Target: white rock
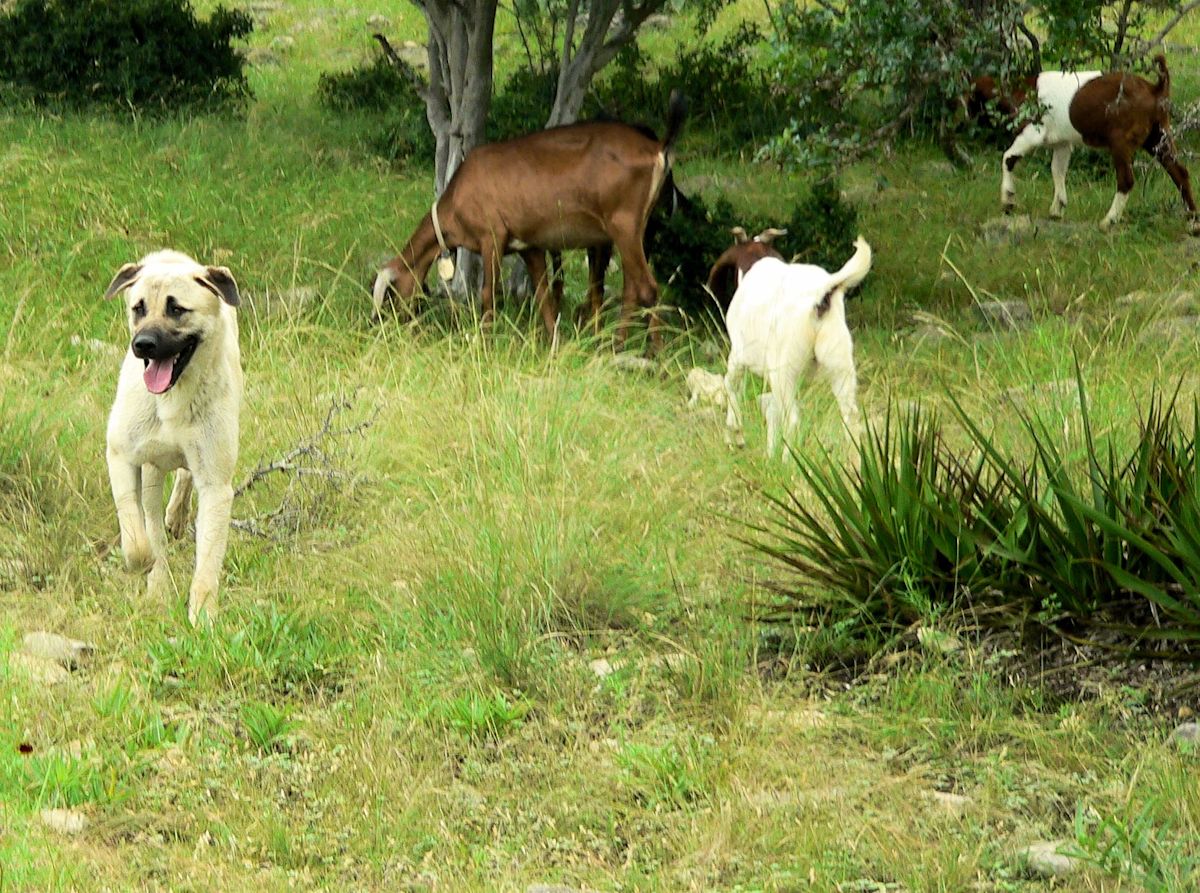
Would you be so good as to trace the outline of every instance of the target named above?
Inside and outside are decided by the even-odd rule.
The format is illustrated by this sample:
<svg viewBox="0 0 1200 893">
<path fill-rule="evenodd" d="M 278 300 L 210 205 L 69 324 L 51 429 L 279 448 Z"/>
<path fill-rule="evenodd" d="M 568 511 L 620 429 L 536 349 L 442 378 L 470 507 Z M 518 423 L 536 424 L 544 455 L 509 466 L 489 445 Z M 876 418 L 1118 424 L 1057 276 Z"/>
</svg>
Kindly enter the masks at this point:
<svg viewBox="0 0 1200 893">
<path fill-rule="evenodd" d="M 76 810 L 66 809 L 45 809 L 40 812 L 40 819 L 46 826 L 59 833 L 69 835 L 79 834 L 85 829 L 88 823 L 86 816 Z"/>
<path fill-rule="evenodd" d="M 1030 870 L 1042 877 L 1058 877 L 1065 876 L 1075 871 L 1079 866 L 1079 860 L 1060 852 L 1069 845 L 1067 841 L 1056 840 L 1054 841 L 1038 841 L 1018 851 L 1018 858 L 1024 862 Z"/>
<path fill-rule="evenodd" d="M 926 798 L 930 800 L 949 814 L 955 817 L 963 816 L 972 802 L 970 798 L 963 795 L 939 791 L 930 791 L 925 794 Z"/>
<path fill-rule="evenodd" d="M 621 353 L 612 358 L 613 366 L 624 371 L 652 374 L 657 371 L 657 365 L 649 359 L 631 354 Z"/>
<path fill-rule="evenodd" d="M 606 658 L 598 658 L 589 662 L 589 669 L 599 678 L 604 678 L 612 674 L 615 669 L 611 663 Z"/>
<path fill-rule="evenodd" d="M 1200 747 L 1200 723 L 1194 722 L 1184 722 L 1176 727 L 1173 731 L 1171 735 L 1172 740 L 1179 746 L 1190 748 L 1195 748 Z"/>
<path fill-rule="evenodd" d="M 1017 329 L 1029 323 L 1032 319 L 1032 313 L 1027 302 L 1016 300 L 1007 301 L 988 301 L 980 302 L 975 305 L 976 312 L 984 323 L 999 329 Z"/>
<path fill-rule="evenodd" d="M 45 686 L 52 686 L 68 680 L 70 672 L 58 663 L 18 652 L 10 655 L 9 660 L 10 668 L 18 670 L 33 682 Z"/>
<path fill-rule="evenodd" d="M 79 669 L 91 656 L 95 650 L 92 644 L 44 631 L 34 631 L 23 636 L 22 652 L 29 656 L 56 663 L 69 670 Z"/>
</svg>

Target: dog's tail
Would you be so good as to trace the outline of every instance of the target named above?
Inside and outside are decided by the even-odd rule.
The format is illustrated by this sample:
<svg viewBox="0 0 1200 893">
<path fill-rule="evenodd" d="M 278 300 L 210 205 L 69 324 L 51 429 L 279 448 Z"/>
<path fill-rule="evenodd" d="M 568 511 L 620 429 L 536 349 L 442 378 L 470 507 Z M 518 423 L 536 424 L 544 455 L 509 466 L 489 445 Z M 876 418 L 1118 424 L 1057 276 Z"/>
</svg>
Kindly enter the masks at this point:
<svg viewBox="0 0 1200 893">
<path fill-rule="evenodd" d="M 872 249 L 860 235 L 855 242 L 855 253 L 844 266 L 831 276 L 822 299 L 815 307 L 817 318 L 823 317 L 829 309 L 834 298 L 861 283 L 870 271 L 872 263 Z"/>
<path fill-rule="evenodd" d="M 1154 61 L 1158 74 L 1158 81 L 1153 87 L 1154 94 L 1159 98 L 1165 98 L 1170 96 L 1170 74 L 1164 54 L 1159 53 L 1154 57 Z"/>
</svg>

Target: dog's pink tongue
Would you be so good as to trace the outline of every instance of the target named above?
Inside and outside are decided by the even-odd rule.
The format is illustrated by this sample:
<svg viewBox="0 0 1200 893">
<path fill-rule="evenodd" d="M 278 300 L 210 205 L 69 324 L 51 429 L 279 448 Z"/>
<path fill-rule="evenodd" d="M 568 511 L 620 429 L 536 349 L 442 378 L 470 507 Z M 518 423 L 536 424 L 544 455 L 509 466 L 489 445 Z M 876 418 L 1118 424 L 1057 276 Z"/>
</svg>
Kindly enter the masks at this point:
<svg viewBox="0 0 1200 893">
<path fill-rule="evenodd" d="M 164 393 L 171 385 L 172 373 L 176 357 L 171 357 L 167 359 L 154 359 L 150 360 L 144 371 L 144 379 L 146 386 L 151 393 L 158 394 Z"/>
</svg>

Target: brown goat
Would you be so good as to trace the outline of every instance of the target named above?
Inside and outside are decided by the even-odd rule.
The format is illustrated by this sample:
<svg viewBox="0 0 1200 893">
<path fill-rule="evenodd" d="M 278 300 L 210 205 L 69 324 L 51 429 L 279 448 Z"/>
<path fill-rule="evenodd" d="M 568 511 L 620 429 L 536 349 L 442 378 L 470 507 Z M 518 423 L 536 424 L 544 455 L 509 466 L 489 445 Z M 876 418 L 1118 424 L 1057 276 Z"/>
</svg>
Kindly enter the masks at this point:
<svg viewBox="0 0 1200 893">
<path fill-rule="evenodd" d="M 769 228 L 750 239 L 742 227 L 737 226 L 730 229 L 735 239 L 735 244 L 722 253 L 710 269 L 707 280 L 707 288 L 722 308 L 727 307 L 742 277 L 757 261 L 767 257 L 783 259 L 781 254 L 772 246 L 773 239 L 786 234 L 786 230 Z"/>
<path fill-rule="evenodd" d="M 1165 168 L 1181 194 L 1192 231 L 1197 231 L 1197 211 L 1187 170 L 1180 162 L 1169 124 L 1170 75 L 1164 55 L 1154 57 L 1160 78 L 1154 85 L 1134 74 L 1118 73 L 1044 71 L 1007 96 L 1000 95 L 990 77 L 975 80 L 970 106 L 978 110 L 989 98 L 1002 113 L 1013 119 L 1018 116 L 1023 103 L 1035 101 L 1045 110 L 1040 116 L 1024 125 L 1003 157 L 1001 196 L 1004 212 L 1011 212 L 1015 202 L 1015 182 L 1012 174 L 1020 158 L 1036 148 L 1047 146 L 1053 148 L 1052 171 L 1055 192 L 1049 216 L 1060 218 L 1067 203 L 1065 179 L 1073 147 L 1080 145 L 1109 150 L 1116 171 L 1117 189 L 1111 208 L 1100 225 L 1106 230 L 1119 221 L 1134 184 L 1133 157 L 1139 148 L 1145 149 Z"/>
<path fill-rule="evenodd" d="M 494 318 L 494 292 L 501 256 L 512 251 L 520 255 L 529 269 L 544 325 L 553 340 L 559 316 L 558 300 L 546 277 L 546 251 L 614 246 L 622 259 L 623 301 L 616 346 L 622 345 L 637 305 L 651 309 L 657 302 L 657 285 L 644 254 L 643 239 L 647 220 L 670 167 L 672 149 L 686 117 L 686 100 L 675 90 L 670 99 L 666 133 L 661 142 L 630 125 L 613 122 L 590 122 L 563 126 L 479 147 L 470 152 L 400 253 L 379 272 L 372 294 L 377 315 L 390 293 L 406 302 L 420 291 L 430 267 L 440 252 L 462 246 L 483 256 L 482 319 L 486 325 Z M 656 349 L 662 340 L 654 315 L 649 328 Z"/>
</svg>

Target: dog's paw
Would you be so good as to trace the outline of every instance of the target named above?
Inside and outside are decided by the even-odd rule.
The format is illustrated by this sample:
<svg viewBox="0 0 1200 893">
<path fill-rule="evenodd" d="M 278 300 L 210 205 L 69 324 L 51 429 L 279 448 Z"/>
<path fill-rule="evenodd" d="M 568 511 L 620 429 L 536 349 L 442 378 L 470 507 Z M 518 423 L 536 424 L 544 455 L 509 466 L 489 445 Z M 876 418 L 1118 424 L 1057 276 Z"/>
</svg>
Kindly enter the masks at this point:
<svg viewBox="0 0 1200 893">
<path fill-rule="evenodd" d="M 182 539 L 187 535 L 189 524 L 189 511 L 185 508 L 173 511 L 170 505 L 166 517 L 166 530 L 173 539 Z"/>
<path fill-rule="evenodd" d="M 188 621 L 194 628 L 203 625 L 211 625 L 217 613 L 217 593 L 215 589 L 199 589 L 194 587 L 190 594 L 188 606 Z"/>
<path fill-rule="evenodd" d="M 149 597 L 156 599 L 164 599 L 170 592 L 170 578 L 168 566 L 164 560 L 154 564 L 148 575 L 147 582 L 147 593 Z"/>
</svg>

